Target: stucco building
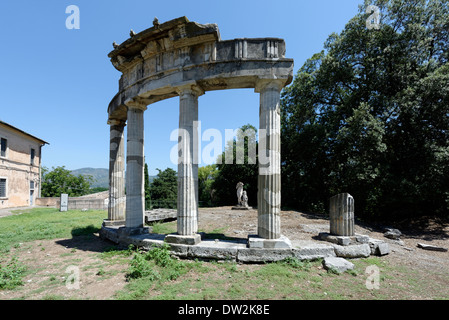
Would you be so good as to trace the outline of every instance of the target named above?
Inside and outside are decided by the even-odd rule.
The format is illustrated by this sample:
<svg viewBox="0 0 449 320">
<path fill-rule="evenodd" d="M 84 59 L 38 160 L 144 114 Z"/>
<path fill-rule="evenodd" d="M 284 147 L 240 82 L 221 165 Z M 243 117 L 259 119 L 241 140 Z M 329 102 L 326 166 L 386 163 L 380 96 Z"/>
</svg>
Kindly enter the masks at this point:
<svg viewBox="0 0 449 320">
<path fill-rule="evenodd" d="M 7 123 L 0 121 L 0 209 L 3 208 L 27 206 L 33 206 L 40 195 L 41 184 L 40 183 L 42 146 L 48 143 Z"/>
</svg>

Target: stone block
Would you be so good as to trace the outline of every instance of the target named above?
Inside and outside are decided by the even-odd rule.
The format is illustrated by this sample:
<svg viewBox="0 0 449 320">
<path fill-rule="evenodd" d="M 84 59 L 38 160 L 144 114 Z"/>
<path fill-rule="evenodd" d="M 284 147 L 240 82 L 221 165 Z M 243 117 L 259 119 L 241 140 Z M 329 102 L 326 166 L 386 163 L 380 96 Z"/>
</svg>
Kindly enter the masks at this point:
<svg viewBox="0 0 449 320">
<path fill-rule="evenodd" d="M 214 246 L 203 245 L 204 242 L 196 246 L 189 247 L 188 252 L 188 256 L 194 258 L 210 259 L 223 260 L 235 260 L 237 256 L 238 247 Z"/>
<path fill-rule="evenodd" d="M 361 244 L 359 245 L 354 245 L 346 246 L 334 245 L 334 250 L 337 257 L 348 258 L 365 258 L 370 256 L 371 254 L 371 249 L 369 245 L 370 244 Z"/>
<path fill-rule="evenodd" d="M 390 253 L 390 249 L 388 243 L 387 243 L 384 241 L 376 239 L 370 238 L 369 237 L 368 245 L 369 243 L 371 254 L 374 255 L 381 255 L 379 256 L 385 255 Z"/>
<path fill-rule="evenodd" d="M 384 242 L 383 243 L 379 243 L 376 252 L 376 254 L 381 256 L 389 254 L 390 252 L 389 244 Z"/>
<path fill-rule="evenodd" d="M 121 226 L 125 226 L 126 221 L 124 220 L 103 220 L 103 226 L 108 227 Z"/>
<path fill-rule="evenodd" d="M 448 250 L 447 248 L 441 247 L 430 245 L 419 243 L 418 242 L 417 247 L 418 247 L 425 250 L 436 251 L 443 252 L 447 252 Z"/>
<path fill-rule="evenodd" d="M 249 235 L 248 238 L 248 247 L 251 248 L 277 249 L 288 249 L 292 248 L 292 246 L 291 242 L 287 237 L 283 236 L 282 236 L 278 239 L 265 239 L 261 238 L 256 235 Z"/>
<path fill-rule="evenodd" d="M 384 234 L 385 237 L 394 240 L 400 240 L 400 238 L 402 234 L 398 229 L 390 228 L 385 228 L 386 232 Z"/>
<path fill-rule="evenodd" d="M 355 236 L 355 240 L 356 242 L 364 244 L 364 243 L 368 243 L 370 238 L 369 236 L 365 235 L 360 235 L 356 234 Z"/>
<path fill-rule="evenodd" d="M 119 242 L 119 238 L 118 235 L 117 228 L 108 227 L 102 226 L 102 227 L 99 232 L 99 235 L 101 239 L 105 239 L 113 242 L 116 244 L 120 243 Z"/>
<path fill-rule="evenodd" d="M 239 262 L 254 263 L 273 262 L 285 260 L 287 258 L 293 258 L 293 251 L 290 249 L 239 249 L 237 253 L 237 261 Z"/>
<path fill-rule="evenodd" d="M 170 243 L 169 246 L 170 246 L 170 250 L 172 254 L 181 258 L 187 258 L 188 256 L 189 247 L 191 247 L 187 245 L 177 244 Z"/>
<path fill-rule="evenodd" d="M 322 240 L 340 245 L 345 246 L 350 245 L 351 243 L 351 238 L 346 236 L 338 236 L 327 233 L 319 233 L 319 238 Z"/>
<path fill-rule="evenodd" d="M 294 258 L 301 260 L 314 260 L 323 258 L 328 257 L 335 257 L 336 255 L 333 246 L 329 245 L 320 244 L 316 244 L 310 243 L 312 244 L 307 244 L 299 247 L 292 250 Z"/>
<path fill-rule="evenodd" d="M 328 257 L 323 260 L 323 267 L 327 270 L 331 270 L 340 274 L 348 270 L 352 270 L 354 268 L 354 264 L 342 258 L 336 257 Z"/>
<path fill-rule="evenodd" d="M 118 229 L 118 233 L 120 237 L 135 236 L 139 235 L 148 234 L 150 233 L 150 229 L 149 227 L 137 228 L 121 227 L 119 228 Z"/>
<path fill-rule="evenodd" d="M 184 236 L 176 234 L 170 234 L 165 237 L 165 242 L 175 244 L 195 245 L 196 245 L 201 242 L 201 236 L 198 234 L 196 234 L 188 236 Z"/>
</svg>

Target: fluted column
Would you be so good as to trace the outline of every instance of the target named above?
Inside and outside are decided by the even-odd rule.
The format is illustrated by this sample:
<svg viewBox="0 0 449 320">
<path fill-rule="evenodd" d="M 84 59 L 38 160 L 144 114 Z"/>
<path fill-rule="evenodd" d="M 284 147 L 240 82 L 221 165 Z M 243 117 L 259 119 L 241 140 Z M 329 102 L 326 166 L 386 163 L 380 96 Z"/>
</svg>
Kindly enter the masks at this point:
<svg viewBox="0 0 449 320">
<path fill-rule="evenodd" d="M 104 221 L 106 226 L 117 225 L 124 225 L 125 221 L 125 210 L 126 206 L 125 187 L 125 163 L 124 154 L 125 146 L 124 135 L 125 121 L 121 120 L 111 120 L 107 122 L 110 126 L 110 150 L 109 173 L 109 192 L 108 215 L 108 219 Z"/>
<path fill-rule="evenodd" d="M 180 104 L 179 119 L 179 145 L 178 172 L 178 186 L 177 231 L 180 236 L 190 236 L 196 234 L 198 230 L 198 161 L 197 157 L 198 151 L 198 141 L 195 141 L 196 132 L 198 124 L 198 97 L 203 94 L 203 91 L 196 87 L 189 86 L 179 89 Z"/>
<path fill-rule="evenodd" d="M 330 207 L 329 211 L 330 217 L 330 232 L 332 235 L 343 236 L 354 236 L 354 199 L 351 195 L 347 193 L 343 193 L 335 196 L 330 199 Z"/>
<path fill-rule="evenodd" d="M 283 87 L 283 83 L 279 81 L 272 80 L 268 81 L 261 81 L 256 88 L 256 91 L 260 92 L 260 108 L 259 141 L 259 167 L 258 190 L 258 237 L 266 239 L 279 239 L 281 236 L 281 225 L 280 221 L 281 203 L 281 145 L 280 136 L 281 132 L 280 109 L 280 93 Z"/>
<path fill-rule="evenodd" d="M 127 103 L 128 110 L 127 114 L 128 118 L 127 133 L 127 147 L 126 170 L 126 228 L 144 228 L 144 112 L 146 109 L 146 105 L 141 103 L 131 102 Z"/>
</svg>

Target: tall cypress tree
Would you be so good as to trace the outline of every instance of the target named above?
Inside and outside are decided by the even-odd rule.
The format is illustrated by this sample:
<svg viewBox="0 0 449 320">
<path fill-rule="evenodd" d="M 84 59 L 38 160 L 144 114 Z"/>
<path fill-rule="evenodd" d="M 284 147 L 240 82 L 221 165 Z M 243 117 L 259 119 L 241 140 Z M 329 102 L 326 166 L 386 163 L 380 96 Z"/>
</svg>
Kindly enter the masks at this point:
<svg viewBox="0 0 449 320">
<path fill-rule="evenodd" d="M 145 162 L 144 171 L 144 182 L 145 200 L 145 210 L 151 210 L 151 199 L 150 184 L 149 177 L 148 166 Z"/>
</svg>

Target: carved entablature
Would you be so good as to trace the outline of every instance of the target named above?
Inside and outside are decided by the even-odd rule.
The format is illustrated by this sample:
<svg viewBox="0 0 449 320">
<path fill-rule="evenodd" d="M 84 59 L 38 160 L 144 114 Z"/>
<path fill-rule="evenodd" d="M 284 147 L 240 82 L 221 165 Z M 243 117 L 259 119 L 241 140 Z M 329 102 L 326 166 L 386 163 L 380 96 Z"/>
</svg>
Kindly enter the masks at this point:
<svg viewBox="0 0 449 320">
<path fill-rule="evenodd" d="M 156 60 L 161 65 L 164 57 L 168 60 L 170 55 L 173 61 L 179 64 L 181 59 L 187 55 L 189 55 L 188 48 L 207 43 L 213 43 L 220 40 L 218 26 L 214 24 L 202 25 L 194 22 L 190 22 L 185 16 L 156 26 L 135 35 L 117 47 L 109 55 L 112 63 L 119 71 L 124 72 L 130 69 L 136 64 L 148 59 Z M 172 66 L 176 65 L 173 62 Z"/>
<path fill-rule="evenodd" d="M 239 88 L 255 88 L 258 79 L 270 79 L 285 80 L 282 84 L 287 85 L 293 80 L 293 59 L 285 59 L 286 47 L 284 39 L 272 38 L 238 39 L 221 41 L 218 25 L 212 24 L 204 25 L 189 21 L 185 16 L 162 24 L 157 23 L 151 28 L 133 35 L 120 45 L 115 44 L 114 49 L 109 56 L 114 67 L 122 73 L 119 83 L 119 91 L 112 101 L 108 110 L 109 116 L 117 118 L 126 117 L 124 102 L 135 97 L 143 98 L 151 103 L 176 96 L 176 87 L 192 82 L 201 87 L 203 91 Z"/>
</svg>

